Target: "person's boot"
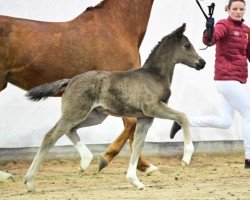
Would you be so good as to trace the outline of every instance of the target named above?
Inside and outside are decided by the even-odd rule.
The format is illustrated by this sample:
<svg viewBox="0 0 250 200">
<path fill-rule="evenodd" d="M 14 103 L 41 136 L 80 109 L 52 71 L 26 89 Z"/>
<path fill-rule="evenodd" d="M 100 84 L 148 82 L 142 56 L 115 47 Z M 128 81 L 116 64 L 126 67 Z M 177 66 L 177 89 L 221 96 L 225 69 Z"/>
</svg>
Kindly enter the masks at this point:
<svg viewBox="0 0 250 200">
<path fill-rule="evenodd" d="M 245 169 L 250 169 L 250 159 L 245 159 Z"/>
<path fill-rule="evenodd" d="M 181 125 L 180 125 L 176 122 L 174 122 L 171 129 L 170 134 L 170 138 L 173 139 L 174 138 L 176 133 L 181 129 Z"/>
</svg>

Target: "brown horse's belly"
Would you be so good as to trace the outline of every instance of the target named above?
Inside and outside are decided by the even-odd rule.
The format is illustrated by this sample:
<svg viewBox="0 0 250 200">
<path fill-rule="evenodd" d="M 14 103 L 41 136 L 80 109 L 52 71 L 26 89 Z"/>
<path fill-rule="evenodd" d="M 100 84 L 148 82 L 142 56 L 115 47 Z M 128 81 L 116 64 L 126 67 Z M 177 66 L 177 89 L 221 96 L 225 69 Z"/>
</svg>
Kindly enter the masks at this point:
<svg viewBox="0 0 250 200">
<path fill-rule="evenodd" d="M 113 56 L 105 57 L 97 55 L 94 59 L 83 59 L 76 55 L 68 59 L 64 57 L 60 58 L 56 58 L 55 60 L 48 56 L 45 62 L 44 60 L 31 64 L 26 63 L 24 67 L 16 67 L 11 70 L 6 78 L 8 82 L 20 88 L 25 90 L 29 90 L 34 87 L 66 78 L 71 78 L 76 75 L 83 73 L 87 71 L 95 70 L 112 71 L 125 71 L 138 68 L 140 67 L 140 59 L 139 55 L 135 53 L 132 55 L 129 54 L 134 52 L 132 51 L 125 56 L 121 53 L 117 52 L 120 56 L 120 57 Z M 45 63 L 50 63 L 49 65 Z"/>
<path fill-rule="evenodd" d="M 20 88 L 25 90 L 29 90 L 37 86 L 56 81 L 62 79 L 66 78 L 70 78 L 78 74 L 67 73 L 69 74 L 60 73 L 59 70 L 57 74 L 56 70 L 57 71 L 56 69 L 53 73 L 53 69 L 49 70 L 39 70 L 33 71 L 24 69 L 22 70 L 12 70 L 9 74 L 8 72 L 7 81 L 10 83 Z"/>
</svg>

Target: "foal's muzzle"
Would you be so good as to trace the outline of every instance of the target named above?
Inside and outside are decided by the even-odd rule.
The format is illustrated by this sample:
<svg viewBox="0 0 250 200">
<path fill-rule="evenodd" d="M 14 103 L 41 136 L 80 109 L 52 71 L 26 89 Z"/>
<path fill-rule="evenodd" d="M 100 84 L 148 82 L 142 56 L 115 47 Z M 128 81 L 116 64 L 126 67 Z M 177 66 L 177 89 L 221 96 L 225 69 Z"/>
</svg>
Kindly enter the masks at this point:
<svg viewBox="0 0 250 200">
<path fill-rule="evenodd" d="M 206 63 L 205 60 L 201 59 L 199 59 L 199 63 L 196 63 L 196 67 L 195 68 L 196 70 L 200 70 L 204 68 Z"/>
</svg>

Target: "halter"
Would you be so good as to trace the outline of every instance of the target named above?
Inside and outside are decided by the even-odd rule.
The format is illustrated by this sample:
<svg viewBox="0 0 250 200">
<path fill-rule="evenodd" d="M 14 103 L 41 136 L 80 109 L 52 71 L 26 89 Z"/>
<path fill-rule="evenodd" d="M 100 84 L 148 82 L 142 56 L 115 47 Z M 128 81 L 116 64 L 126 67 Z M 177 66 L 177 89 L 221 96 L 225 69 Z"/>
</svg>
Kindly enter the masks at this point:
<svg viewBox="0 0 250 200">
<path fill-rule="evenodd" d="M 209 6 L 208 7 L 209 15 L 208 13 L 209 17 L 207 16 L 200 4 L 198 0 L 196 0 L 196 2 L 201 10 L 203 14 L 207 21 L 209 18 L 212 18 L 214 12 L 215 4 L 216 3 L 213 3 Z M 213 27 L 209 27 L 207 30 L 208 37 L 208 41 L 209 45 L 211 44 L 213 33 Z M 208 48 L 208 46 L 202 49 L 199 50 L 204 50 Z"/>
</svg>

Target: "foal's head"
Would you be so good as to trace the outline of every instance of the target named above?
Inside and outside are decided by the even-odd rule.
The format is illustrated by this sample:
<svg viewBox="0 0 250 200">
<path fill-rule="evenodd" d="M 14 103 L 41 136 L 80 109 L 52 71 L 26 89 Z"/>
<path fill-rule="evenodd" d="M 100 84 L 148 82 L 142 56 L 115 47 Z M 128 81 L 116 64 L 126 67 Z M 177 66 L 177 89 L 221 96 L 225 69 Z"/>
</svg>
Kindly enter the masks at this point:
<svg viewBox="0 0 250 200">
<path fill-rule="evenodd" d="M 170 41 L 171 40 L 173 41 L 171 42 L 170 42 L 172 47 L 173 53 L 172 55 L 174 60 L 174 63 L 181 63 L 186 65 L 192 68 L 194 68 L 198 70 L 203 69 L 206 63 L 197 53 L 187 37 L 184 35 L 183 34 L 185 30 L 186 24 L 184 23 L 181 27 L 177 28 L 173 33 L 168 36 Z M 166 44 L 167 47 L 170 44 Z"/>
</svg>

